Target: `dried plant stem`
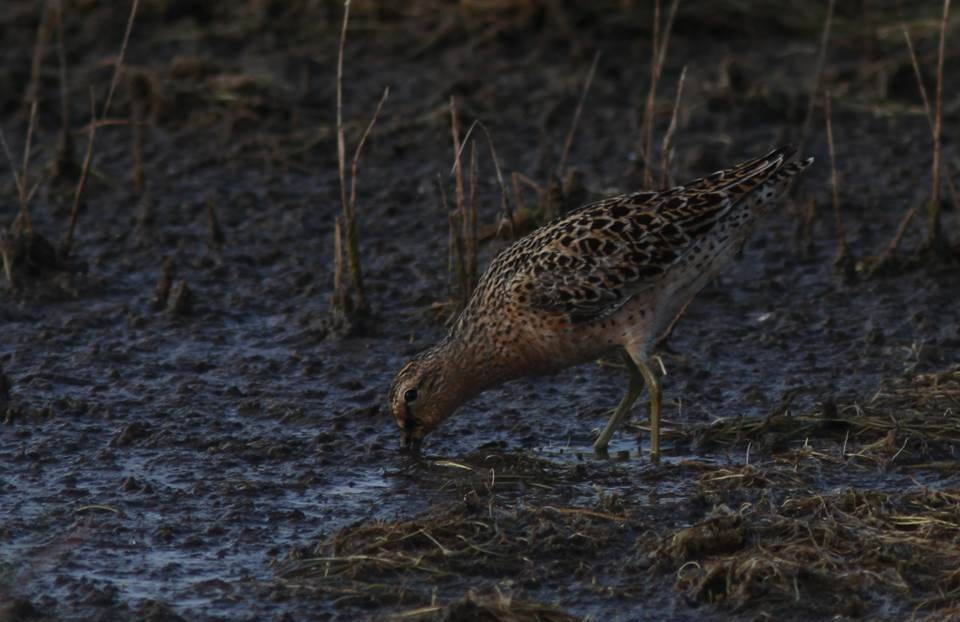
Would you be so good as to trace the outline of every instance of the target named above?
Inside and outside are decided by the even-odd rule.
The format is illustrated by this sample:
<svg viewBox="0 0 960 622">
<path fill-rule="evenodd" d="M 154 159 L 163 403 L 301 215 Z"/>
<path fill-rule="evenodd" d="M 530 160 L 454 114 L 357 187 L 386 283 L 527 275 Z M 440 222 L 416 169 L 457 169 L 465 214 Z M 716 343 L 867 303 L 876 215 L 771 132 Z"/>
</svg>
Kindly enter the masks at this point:
<svg viewBox="0 0 960 622">
<path fill-rule="evenodd" d="M 145 126 L 146 122 L 144 102 L 137 97 L 131 88 L 131 107 L 133 131 L 132 136 L 132 149 L 133 163 L 131 175 L 131 179 L 135 193 L 141 193 L 145 190 L 144 158 Z"/>
<path fill-rule="evenodd" d="M 368 313 L 369 308 L 365 292 L 359 249 L 359 236 L 356 219 L 357 191 L 357 180 L 359 164 L 363 148 L 389 95 L 389 87 L 385 88 L 376 108 L 357 145 L 351 163 L 349 189 L 347 181 L 346 146 L 343 118 L 343 67 L 350 10 L 350 0 L 344 0 L 344 11 L 339 40 L 336 79 L 336 121 L 338 166 L 342 214 L 338 219 L 340 223 L 341 237 L 345 239 L 345 248 L 340 250 L 345 253 L 351 282 L 353 302 L 353 310 L 362 315 Z M 349 298 L 344 290 L 345 284 L 342 278 L 337 280 L 335 276 L 335 290 L 333 296 L 335 311 L 346 312 Z"/>
<path fill-rule="evenodd" d="M 91 116 L 87 147 L 77 185 L 75 189 L 73 204 L 71 209 L 68 229 L 61 246 L 60 253 L 65 259 L 70 254 L 83 194 L 92 161 L 97 124 L 96 105 L 92 88 L 90 92 Z M 133 0 L 119 55 L 115 64 L 114 71 L 107 97 L 100 115 L 100 123 L 106 118 L 109 112 L 113 97 L 119 78 L 132 30 L 138 10 L 139 0 Z"/>
<path fill-rule="evenodd" d="M 345 137 L 343 121 L 342 87 L 344 50 L 348 25 L 350 8 L 350 0 L 345 0 L 344 5 L 344 12 L 340 35 L 336 79 L 336 121 L 338 162 L 342 210 L 346 218 L 348 207 L 347 194 L 346 171 Z"/>
<path fill-rule="evenodd" d="M 478 225 L 478 218 L 476 197 L 477 191 L 477 160 L 475 142 L 471 141 L 470 148 L 469 181 L 469 190 L 467 206 L 467 215 L 463 224 L 463 235 L 465 242 L 466 268 L 469 290 L 471 294 L 476 285 L 478 269 L 477 247 Z"/>
<path fill-rule="evenodd" d="M 917 213 L 916 207 L 911 207 L 904 216 L 899 224 L 895 235 L 889 244 L 881 258 L 879 264 L 883 264 L 890 260 L 897 251 L 907 230 L 915 218 Z"/>
<path fill-rule="evenodd" d="M 839 197 L 839 184 L 836 164 L 834 140 L 832 126 L 831 96 L 828 90 L 824 96 L 825 104 L 825 114 L 829 156 L 831 165 L 831 196 L 837 234 L 837 251 L 835 261 L 838 265 L 845 260 L 847 253 L 847 245 Z"/>
<path fill-rule="evenodd" d="M 835 0 L 829 0 L 823 29 L 819 45 L 816 67 L 808 100 L 808 106 L 801 132 L 799 143 L 799 151 L 803 153 L 810 130 L 815 109 L 823 83 L 823 74 L 832 26 L 835 4 Z"/>
<path fill-rule="evenodd" d="M 451 132 L 451 136 L 455 155 L 453 168 L 454 170 L 455 194 L 456 208 L 462 219 L 465 212 L 465 197 L 462 167 L 460 129 L 459 117 L 457 111 L 455 97 L 451 95 L 450 102 Z"/>
<path fill-rule="evenodd" d="M 354 295 L 356 299 L 356 310 L 364 315 L 369 309 L 365 294 L 359 250 L 359 238 L 356 215 L 357 199 L 357 182 L 359 163 L 363 148 L 389 95 L 389 87 L 386 87 L 370 120 L 363 133 L 354 153 L 351 165 L 351 172 L 350 193 L 348 207 L 349 218 L 347 222 L 347 253 L 348 263 Z"/>
<path fill-rule="evenodd" d="M 662 71 L 665 60 L 674 19 L 680 0 L 672 0 L 662 32 L 662 42 L 660 38 L 660 1 L 658 0 L 655 5 L 651 67 L 651 78 L 646 100 L 642 129 L 643 148 L 642 152 L 643 168 L 643 181 L 644 187 L 650 189 L 653 185 L 653 172 L 651 166 L 653 143 L 653 121 L 657 87 Z"/>
<path fill-rule="evenodd" d="M 516 225 L 514 212 L 504 180 L 501 168 L 491 135 L 484 124 L 476 119 L 465 134 L 456 158 L 459 158 L 464 145 L 468 142 L 475 128 L 479 127 L 483 132 L 486 137 L 494 166 L 496 177 L 501 194 L 501 209 L 511 228 L 511 237 L 516 236 Z M 450 173 L 453 174 L 453 168 Z"/>
<path fill-rule="evenodd" d="M 483 123 L 475 122 L 482 130 L 486 136 L 494 165 L 496 177 L 501 194 L 501 208 L 510 226 L 512 239 L 516 237 L 517 230 L 514 213 L 504 181 L 500 165 L 491 135 Z"/>
<path fill-rule="evenodd" d="M 453 169 L 454 173 L 455 205 L 455 210 L 451 212 L 447 211 L 450 230 L 450 239 L 451 267 L 455 269 L 456 277 L 456 290 L 460 308 L 464 307 L 470 290 L 467 262 L 465 258 L 465 237 L 464 233 L 468 220 L 466 213 L 464 184 L 462 169 L 460 126 L 455 97 L 451 96 L 450 100 L 451 136 L 455 155 Z M 442 194 L 443 204 L 446 211 L 445 194 Z M 442 193 L 442 181 L 438 178 L 438 184 Z"/>
<path fill-rule="evenodd" d="M 110 108 L 113 98 L 115 92 L 119 82 L 120 72 L 122 68 L 128 45 L 138 8 L 139 0 L 133 0 L 121 47 L 104 106 L 101 120 L 105 118 Z"/>
<path fill-rule="evenodd" d="M 84 157 L 79 178 L 75 188 L 73 204 L 70 213 L 68 229 L 61 246 L 61 253 L 63 257 L 68 257 L 70 253 L 79 213 L 80 206 L 92 159 L 97 126 L 96 120 L 95 97 L 91 87 L 90 94 L 91 118 L 86 151 Z"/>
<path fill-rule="evenodd" d="M 335 314 L 345 312 L 348 304 L 344 282 L 344 259 L 342 215 L 337 215 L 335 219 L 334 230 L 334 271 L 333 298 L 331 302 L 331 311 Z"/>
<path fill-rule="evenodd" d="M 31 66 L 31 76 L 23 101 L 32 103 L 38 99 L 40 76 L 45 51 L 49 41 L 52 30 L 52 18 L 54 13 L 52 3 L 48 1 L 43 3 L 40 19 L 38 23 Z"/>
<path fill-rule="evenodd" d="M 919 63 L 909 31 L 904 23 L 901 27 L 910 57 L 921 98 L 923 103 L 926 116 L 930 125 L 931 132 L 934 128 L 934 125 L 932 113 L 928 95 L 923 80 Z"/>
<path fill-rule="evenodd" d="M 936 121 L 930 103 L 929 97 L 922 77 L 922 73 L 910 33 L 905 24 L 901 26 L 905 42 L 911 61 L 920 96 L 922 101 L 932 138 L 936 143 L 937 133 Z M 916 207 L 911 207 L 903 217 L 892 240 L 880 257 L 879 264 L 883 264 L 889 262 L 897 251 L 909 227 L 916 218 L 917 212 Z M 946 178 L 947 184 L 956 210 L 960 214 L 960 199 L 948 168 Z"/>
<path fill-rule="evenodd" d="M 359 164 L 363 148 L 378 118 L 383 106 L 389 97 L 389 87 L 385 87 L 377 106 L 358 143 L 353 156 L 351 164 L 351 179 L 349 203 L 351 207 L 351 212 L 355 217 L 355 211 L 357 199 L 357 193 L 356 193 Z"/>
<path fill-rule="evenodd" d="M 11 151 L 1 130 L 0 133 L 0 141 L 12 173 L 17 191 L 19 206 L 18 215 L 15 220 L 16 225 L 28 231 L 32 229 L 32 222 L 29 215 L 28 205 L 38 187 L 38 183 L 31 189 L 28 184 L 28 176 L 33 134 L 35 129 L 37 109 L 37 104 L 35 100 L 31 106 L 28 128 L 19 173 Z"/>
<path fill-rule="evenodd" d="M 56 156 L 56 174 L 62 174 L 73 168 L 73 150 L 72 137 L 70 131 L 69 108 L 69 91 L 67 65 L 64 38 L 63 9 L 63 0 L 57 0 L 56 4 L 57 26 L 57 48 L 60 90 L 61 118 L 61 125 Z"/>
<path fill-rule="evenodd" d="M 940 189 L 941 155 L 942 108 L 946 32 L 950 6 L 950 0 L 944 0 L 940 31 L 938 54 L 936 94 L 935 99 L 933 139 L 932 188 L 932 196 L 929 211 L 927 246 L 932 249 L 939 249 L 943 244 L 940 217 Z"/>
<path fill-rule="evenodd" d="M 594 56 L 586 77 L 571 124 L 565 139 L 560 161 L 558 165 L 556 174 L 558 178 L 562 179 L 566 171 L 566 166 L 567 160 L 572 144 L 582 113 L 586 98 L 595 75 L 601 53 L 597 51 Z"/>
<path fill-rule="evenodd" d="M 677 90 L 670 122 L 663 139 L 661 147 L 661 188 L 666 189 L 672 184 L 670 172 L 674 137 L 677 127 L 678 114 L 684 86 L 687 68 L 688 67 L 684 66 L 678 79 Z"/>
<path fill-rule="evenodd" d="M 455 290 L 454 299 L 458 300 L 458 308 L 463 306 L 463 296 L 462 287 L 466 279 L 462 231 L 462 214 L 458 209 L 450 210 L 442 177 L 439 173 L 435 181 L 439 205 L 442 214 L 446 215 L 448 222 L 448 272 L 451 289 Z"/>
<path fill-rule="evenodd" d="M 23 227 L 24 225 L 28 230 L 32 229 L 32 223 L 29 216 L 28 209 L 28 205 L 33 193 L 29 188 L 28 183 L 28 176 L 33 135 L 36 124 L 37 107 L 38 107 L 37 101 L 33 101 L 31 105 L 30 116 L 19 178 L 21 179 L 18 188 L 19 209 L 18 219 Z"/>
<path fill-rule="evenodd" d="M 463 140 L 460 135 L 460 123 L 455 98 L 450 97 L 451 135 L 455 155 L 452 172 L 455 182 L 455 195 L 456 207 L 454 211 L 448 213 L 450 232 L 450 271 L 456 274 L 456 297 L 460 308 L 465 306 L 475 286 L 477 274 L 477 239 L 476 184 L 477 166 L 475 141 L 471 140 L 472 130 L 476 127 L 476 123 L 472 124 Z M 470 144 L 470 158 L 468 174 L 469 192 L 465 191 L 463 175 L 462 152 L 468 140 Z M 441 181 L 438 177 L 439 190 L 442 205 L 446 210 L 446 198 Z"/>
<path fill-rule="evenodd" d="M 924 84 L 918 59 L 916 55 L 912 40 L 906 25 L 902 25 L 902 29 L 906 44 L 910 55 L 913 68 L 919 91 L 924 107 L 925 113 L 931 133 L 931 137 L 936 141 L 936 125 L 926 88 Z M 960 214 L 960 196 L 952 178 L 952 171 L 948 163 L 944 163 L 944 171 L 947 184 L 956 213 Z"/>
</svg>

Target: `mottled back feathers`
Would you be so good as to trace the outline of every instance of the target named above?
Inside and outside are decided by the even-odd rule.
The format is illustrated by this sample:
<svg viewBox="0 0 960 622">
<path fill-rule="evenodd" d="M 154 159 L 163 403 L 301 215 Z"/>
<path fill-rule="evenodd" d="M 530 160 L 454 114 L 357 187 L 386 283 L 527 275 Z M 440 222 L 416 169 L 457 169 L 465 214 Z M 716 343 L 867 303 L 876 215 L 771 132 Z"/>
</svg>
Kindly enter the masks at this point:
<svg viewBox="0 0 960 622">
<path fill-rule="evenodd" d="M 526 236 L 500 254 L 492 263 L 479 284 L 470 307 L 477 303 L 488 309 L 507 302 L 537 311 L 565 315 L 573 324 L 601 319 L 616 311 L 633 296 L 655 286 L 682 268 L 703 270 L 712 267 L 711 261 L 745 238 L 749 224 L 786 188 L 792 177 L 812 161 L 784 164 L 793 151 L 786 146 L 753 160 L 663 192 L 640 192 L 609 198 L 583 206 Z M 459 323 L 470 322 L 469 307 Z"/>
</svg>

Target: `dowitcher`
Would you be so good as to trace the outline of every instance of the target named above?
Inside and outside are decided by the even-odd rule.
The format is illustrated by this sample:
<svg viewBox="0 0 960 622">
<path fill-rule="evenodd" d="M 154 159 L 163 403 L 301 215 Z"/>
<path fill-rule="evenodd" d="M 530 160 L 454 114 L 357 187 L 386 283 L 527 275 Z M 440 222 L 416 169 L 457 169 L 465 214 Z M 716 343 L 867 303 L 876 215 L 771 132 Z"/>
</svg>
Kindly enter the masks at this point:
<svg viewBox="0 0 960 622">
<path fill-rule="evenodd" d="M 662 192 L 639 192 L 612 197 L 579 208 L 532 232 L 501 252 L 491 263 L 446 337 L 402 367 L 394 380 L 389 397 L 394 416 L 403 433 L 405 447 L 418 449 L 422 439 L 464 403 L 484 390 L 522 376 L 547 373 L 590 361 L 620 347 L 630 376 L 627 391 L 593 446 L 601 453 L 645 386 L 650 400 L 650 455 L 658 459 L 661 398 L 660 384 L 649 364 L 651 346 L 688 303 L 737 253 L 756 221 L 814 159 L 787 162 L 794 150 L 785 146 L 758 158 Z"/>
</svg>

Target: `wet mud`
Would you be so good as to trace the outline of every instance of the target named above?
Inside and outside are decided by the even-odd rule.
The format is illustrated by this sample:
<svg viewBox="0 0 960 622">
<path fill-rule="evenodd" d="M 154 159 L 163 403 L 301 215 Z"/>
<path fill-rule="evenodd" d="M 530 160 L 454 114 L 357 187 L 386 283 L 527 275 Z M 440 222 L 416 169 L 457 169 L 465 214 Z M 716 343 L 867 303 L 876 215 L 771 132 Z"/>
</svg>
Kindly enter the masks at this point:
<svg viewBox="0 0 960 622">
<path fill-rule="evenodd" d="M 335 216 L 340 212 L 335 123 L 335 69 L 342 6 L 337 3 L 221 3 L 141 2 L 112 109 L 99 134 L 68 262 L 46 252 L 62 243 L 88 134 L 90 88 L 104 102 L 126 23 L 128 7 L 65 0 L 62 19 L 71 148 L 63 161 L 57 21 L 35 2 L 9 2 L 0 21 L 0 125 L 17 163 L 28 131 L 31 91 L 39 98 L 29 173 L 33 232 L 15 279 L 0 294 L 0 620 L 432 619 L 465 620 L 670 619 L 947 619 L 960 614 L 960 418 L 960 275 L 953 252 L 920 256 L 926 217 L 908 227 L 896 265 L 872 275 L 869 269 L 910 207 L 922 208 L 930 193 L 931 136 L 898 24 L 910 24 L 928 85 L 935 79 L 937 7 L 906 14 L 879 2 L 838 9 L 823 79 L 832 92 L 839 196 L 851 260 L 839 268 L 823 113 L 817 106 L 803 151 L 818 160 L 789 199 L 760 224 L 735 265 L 696 297 L 661 352 L 665 404 L 662 463 L 649 463 L 645 405 L 640 403 L 603 458 L 590 445 L 627 383 L 614 359 L 508 384 L 476 399 L 427 439 L 420 459 L 399 453 L 399 434 L 384 403 L 387 384 L 406 358 L 440 338 L 454 287 L 448 274 L 448 216 L 438 204 L 437 178 L 451 194 L 450 100 L 454 96 L 463 129 L 479 118 L 489 133 L 506 176 L 519 172 L 547 190 L 595 51 L 602 54 L 568 155 L 587 199 L 642 187 L 636 144 L 650 72 L 651 9 L 640 2 L 585 10 L 574 3 L 354 4 L 344 68 L 344 116 L 348 139 L 355 144 L 386 85 L 391 94 L 365 147 L 358 178 L 359 245 L 372 315 L 339 323 L 330 320 Z M 801 138 L 824 13 L 794 1 L 776 13 L 721 1 L 710 11 L 680 4 L 656 104 L 655 140 L 667 130 L 680 68 L 688 70 L 677 126 L 672 176 L 679 182 Z M 500 192 L 484 135 L 476 141 L 480 229 L 495 232 L 502 218 Z M 944 91 L 944 163 L 956 171 L 955 123 L 960 84 L 948 70 Z M 0 224 L 8 228 L 21 208 L 12 174 L 0 179 Z M 942 225 L 950 240 L 960 239 L 959 216 L 945 191 Z M 949 25 L 946 67 L 960 63 L 956 18 Z M 491 234 L 480 250 L 481 268 L 506 242 Z M 524 205 L 536 206 L 537 193 L 521 181 Z"/>
</svg>

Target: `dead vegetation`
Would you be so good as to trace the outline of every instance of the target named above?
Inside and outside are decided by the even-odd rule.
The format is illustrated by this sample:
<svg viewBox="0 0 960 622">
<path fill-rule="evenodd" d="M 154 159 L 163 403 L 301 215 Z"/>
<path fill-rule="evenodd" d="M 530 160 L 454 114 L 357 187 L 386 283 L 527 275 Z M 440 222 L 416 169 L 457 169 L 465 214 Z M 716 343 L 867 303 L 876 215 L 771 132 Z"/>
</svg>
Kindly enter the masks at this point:
<svg viewBox="0 0 960 622">
<path fill-rule="evenodd" d="M 371 311 L 365 290 L 359 245 L 359 232 L 357 220 L 357 179 L 359 163 L 365 144 L 389 95 L 389 87 L 385 87 L 374 112 L 357 142 L 350 165 L 348 178 L 347 171 L 345 128 L 343 118 L 343 74 L 344 56 L 350 11 L 350 0 L 345 0 L 344 5 L 336 74 L 336 128 L 341 206 L 341 214 L 335 219 L 334 248 L 334 287 L 331 297 L 331 316 L 335 327 L 350 327 L 345 332 L 351 332 Z M 349 288 L 344 273 L 345 266 L 349 277 Z"/>
<path fill-rule="evenodd" d="M 594 505 L 518 502 L 517 494 L 527 490 L 546 493 L 585 479 L 583 471 L 527 455 L 481 452 L 457 461 L 442 459 L 411 463 L 409 472 L 396 475 L 430 481 L 438 490 L 453 494 L 457 501 L 439 504 L 410 519 L 361 522 L 337 532 L 307 550 L 297 550 L 277 567 L 286 588 L 310 593 L 345 606 L 358 605 L 384 607 L 399 618 L 472 619 L 513 621 L 578 619 L 560 609 L 531 600 L 525 595 L 543 586 L 556 585 L 572 576 L 585 579 L 606 572 L 603 551 L 613 547 L 628 548 L 631 531 L 623 527 L 630 518 L 617 497 L 601 495 Z"/>
<path fill-rule="evenodd" d="M 844 404 L 836 404 L 831 397 L 825 399 L 819 412 L 795 414 L 789 410 L 789 400 L 764 419 L 722 418 L 708 425 L 689 430 L 668 430 L 666 435 L 701 451 L 718 448 L 723 448 L 771 457 L 776 461 L 788 464 L 809 459 L 858 469 L 891 468 L 896 464 L 915 469 L 929 468 L 939 470 L 946 468 L 960 471 L 960 463 L 951 468 L 955 448 L 960 442 L 960 421 L 955 414 L 960 411 L 960 368 L 944 372 L 920 374 L 908 379 L 888 381 L 868 400 Z"/>
<path fill-rule="evenodd" d="M 837 494 L 790 495 L 780 502 L 766 497 L 733 511 L 721 505 L 707 519 L 668 535 L 652 555 L 658 565 L 675 569 L 677 590 L 689 601 L 714 604 L 734 611 L 774 611 L 776 606 L 795 606 L 812 614 L 860 617 L 876 611 L 876 601 L 891 598 L 908 604 L 913 614 L 934 612 L 940 617 L 960 607 L 960 582 L 956 570 L 960 564 L 957 536 L 960 531 L 960 491 L 921 488 L 905 492 L 860 491 L 852 488 Z"/>
<path fill-rule="evenodd" d="M 717 447 L 744 460 L 684 460 L 651 472 L 638 472 L 635 463 L 623 466 L 656 490 L 685 490 L 681 512 L 602 493 L 603 482 L 615 482 L 627 472 L 607 476 L 525 454 L 477 453 L 460 460 L 440 459 L 413 463 L 399 478 L 411 477 L 457 501 L 434 505 L 410 519 L 363 521 L 333 534 L 307 550 L 297 550 L 278 567 L 285 587 L 326 599 L 340 607 L 375 606 L 403 618 L 453 619 L 472 610 L 497 620 L 564 619 L 565 611 L 523 600 L 545 585 L 568 585 L 556 594 L 578 602 L 577 591 L 627 597 L 649 582 L 669 578 L 688 605 L 709 604 L 726 610 L 763 616 L 868 616 L 893 612 L 938 620 L 960 609 L 960 540 L 960 489 L 935 485 L 937 478 L 960 474 L 954 451 L 960 443 L 960 368 L 892 381 L 863 403 L 836 404 L 827 400 L 821 412 L 792 416 L 787 405 L 766 420 L 722 420 L 681 435 L 715 457 Z M 867 490 L 849 484 L 838 490 L 831 482 L 869 478 L 878 468 L 901 477 L 886 488 Z M 570 504 L 570 486 L 596 485 L 599 496 L 595 503 Z M 459 598 L 470 587 L 488 595 L 507 588 L 517 599 Z M 927 478 L 931 485 L 903 483 L 903 478 Z M 564 582 L 576 577 L 577 589 Z"/>
</svg>

